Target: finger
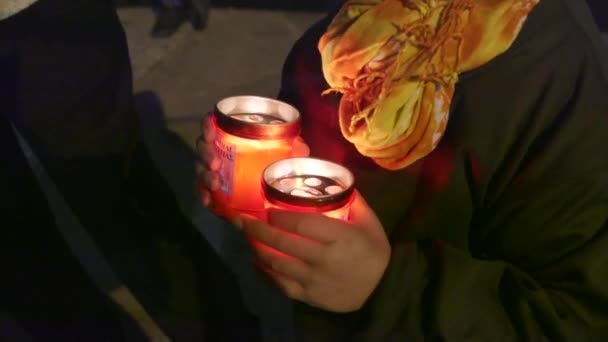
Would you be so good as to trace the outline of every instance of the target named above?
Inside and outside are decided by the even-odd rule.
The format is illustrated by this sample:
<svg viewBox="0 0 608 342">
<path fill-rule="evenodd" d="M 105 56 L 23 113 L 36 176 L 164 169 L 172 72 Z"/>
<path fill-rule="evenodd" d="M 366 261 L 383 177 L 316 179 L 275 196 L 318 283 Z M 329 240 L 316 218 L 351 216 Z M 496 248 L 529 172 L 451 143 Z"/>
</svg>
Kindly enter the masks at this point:
<svg viewBox="0 0 608 342">
<path fill-rule="evenodd" d="M 304 286 L 310 281 L 312 271 L 309 265 L 296 258 L 290 256 L 274 249 L 254 239 L 249 239 L 257 259 L 267 268 L 293 279 Z"/>
<path fill-rule="evenodd" d="M 196 153 L 198 161 L 200 161 L 204 167 L 212 171 L 216 171 L 219 170 L 221 162 L 217 157 L 215 149 L 212 143 L 206 142 L 202 136 L 199 136 L 196 140 Z"/>
<path fill-rule="evenodd" d="M 358 226 L 365 227 L 382 227 L 381 223 L 374 212 L 361 195 L 358 191 L 355 191 L 355 198 L 350 207 L 349 222 Z"/>
<path fill-rule="evenodd" d="M 325 246 L 315 241 L 293 234 L 286 232 L 281 229 L 271 226 L 259 220 L 245 217 L 240 217 L 234 224 L 250 237 L 276 250 L 286 254 L 300 259 L 308 263 L 318 263 L 322 261 Z"/>
<path fill-rule="evenodd" d="M 275 209 L 268 210 L 268 222 L 273 226 L 280 227 L 287 232 L 323 243 L 328 243 L 333 242 L 342 236 L 344 230 L 349 227 L 345 222 L 319 214 L 300 213 Z"/>
<path fill-rule="evenodd" d="M 204 142 L 208 143 L 212 142 L 215 138 L 216 133 L 213 119 L 213 115 L 210 111 L 210 113 L 208 113 L 203 117 L 201 121 L 201 125 L 200 129 L 203 139 Z"/>
<path fill-rule="evenodd" d="M 209 191 L 215 191 L 219 190 L 220 186 L 221 186 L 219 176 L 216 172 L 202 172 L 198 179 L 198 184 L 199 194 L 206 190 Z"/>
<path fill-rule="evenodd" d="M 217 173 L 220 169 L 221 165 L 221 161 L 216 157 L 209 157 L 209 161 L 207 161 L 199 160 L 195 165 L 195 169 L 196 173 L 199 178 L 204 176 L 205 174 L 210 173 Z"/>
<path fill-rule="evenodd" d="M 302 137 L 298 137 L 294 140 L 293 151 L 293 156 L 296 157 L 308 157 L 310 154 L 310 150 L 309 146 L 305 143 Z"/>
<path fill-rule="evenodd" d="M 304 301 L 304 294 L 305 292 L 303 286 L 298 282 L 267 267 L 260 262 L 254 261 L 255 266 L 263 273 L 269 277 L 273 282 L 285 295 L 294 300 Z"/>
<path fill-rule="evenodd" d="M 201 205 L 204 207 L 209 207 L 211 203 L 211 196 L 210 191 L 214 191 L 219 189 L 220 185 L 219 178 L 217 181 L 213 181 L 208 175 L 207 173 L 202 173 L 197 180 L 196 185 L 196 191 L 200 197 Z"/>
<path fill-rule="evenodd" d="M 209 206 L 211 203 L 211 198 L 209 192 L 205 190 L 201 190 L 200 192 L 201 202 L 202 206 L 205 207 L 209 207 Z"/>
</svg>

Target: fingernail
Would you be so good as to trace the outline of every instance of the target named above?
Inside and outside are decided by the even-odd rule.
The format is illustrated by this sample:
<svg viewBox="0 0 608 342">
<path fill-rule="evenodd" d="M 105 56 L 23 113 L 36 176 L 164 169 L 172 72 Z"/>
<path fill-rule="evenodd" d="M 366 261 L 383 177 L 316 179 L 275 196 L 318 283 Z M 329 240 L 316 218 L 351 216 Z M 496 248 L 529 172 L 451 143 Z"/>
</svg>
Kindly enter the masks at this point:
<svg viewBox="0 0 608 342">
<path fill-rule="evenodd" d="M 215 191 L 219 190 L 221 186 L 221 182 L 216 172 L 208 172 L 205 176 L 205 182 L 209 190 L 214 191 Z"/>
<path fill-rule="evenodd" d="M 209 163 L 209 166 L 210 170 L 214 171 L 218 171 L 219 170 L 221 165 L 221 161 L 217 158 L 213 158 Z"/>
</svg>

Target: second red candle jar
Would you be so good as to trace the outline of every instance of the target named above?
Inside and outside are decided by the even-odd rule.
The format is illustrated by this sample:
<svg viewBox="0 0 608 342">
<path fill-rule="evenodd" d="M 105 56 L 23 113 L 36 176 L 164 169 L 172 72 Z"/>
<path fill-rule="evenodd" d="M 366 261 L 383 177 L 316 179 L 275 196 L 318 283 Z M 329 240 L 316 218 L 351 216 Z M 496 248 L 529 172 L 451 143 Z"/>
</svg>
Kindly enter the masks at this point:
<svg viewBox="0 0 608 342">
<path fill-rule="evenodd" d="M 324 160 L 312 158 L 287 158 L 273 163 L 264 170 L 262 177 L 262 189 L 267 208 L 275 208 L 294 211 L 313 213 L 320 213 L 337 219 L 348 220 L 350 207 L 354 199 L 354 176 L 348 169 L 338 164 Z"/>
<path fill-rule="evenodd" d="M 294 139 L 300 134 L 300 114 L 295 108 L 283 102 L 273 99 L 255 96 L 234 96 L 222 100 L 217 103 L 212 120 L 216 133 L 214 144 L 215 151 L 221 162 L 219 173 L 220 179 L 220 189 L 211 193 L 212 201 L 211 210 L 222 217 L 230 217 L 237 213 L 245 213 L 260 217 L 264 210 L 264 203 L 261 194 L 260 178 L 263 171 L 272 162 L 292 156 Z"/>
</svg>

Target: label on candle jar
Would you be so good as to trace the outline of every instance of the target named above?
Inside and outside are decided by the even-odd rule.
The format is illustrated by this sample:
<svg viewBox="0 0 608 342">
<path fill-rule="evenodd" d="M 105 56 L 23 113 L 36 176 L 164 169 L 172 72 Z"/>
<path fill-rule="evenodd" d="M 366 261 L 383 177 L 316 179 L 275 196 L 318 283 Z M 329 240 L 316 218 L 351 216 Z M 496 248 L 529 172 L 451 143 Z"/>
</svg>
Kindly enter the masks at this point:
<svg viewBox="0 0 608 342">
<path fill-rule="evenodd" d="M 220 139 L 216 139 L 214 143 L 215 151 L 220 161 L 220 167 L 218 171 L 220 184 L 220 191 L 228 195 L 232 195 L 234 178 L 236 154 L 237 147 L 235 144 L 229 143 Z"/>
</svg>

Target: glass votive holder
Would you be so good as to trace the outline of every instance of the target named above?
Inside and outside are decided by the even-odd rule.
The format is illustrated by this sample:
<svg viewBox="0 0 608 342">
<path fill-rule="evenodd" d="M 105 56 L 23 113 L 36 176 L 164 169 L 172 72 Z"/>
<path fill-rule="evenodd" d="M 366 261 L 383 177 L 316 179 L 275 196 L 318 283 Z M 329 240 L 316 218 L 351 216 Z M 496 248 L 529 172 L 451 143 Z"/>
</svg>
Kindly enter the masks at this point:
<svg viewBox="0 0 608 342">
<path fill-rule="evenodd" d="M 262 175 L 262 191 L 266 209 L 273 208 L 308 213 L 319 213 L 337 219 L 348 220 L 351 205 L 354 199 L 354 176 L 348 169 L 338 164 L 325 160 L 313 158 L 286 158 L 270 164 L 264 171 Z"/>
</svg>

